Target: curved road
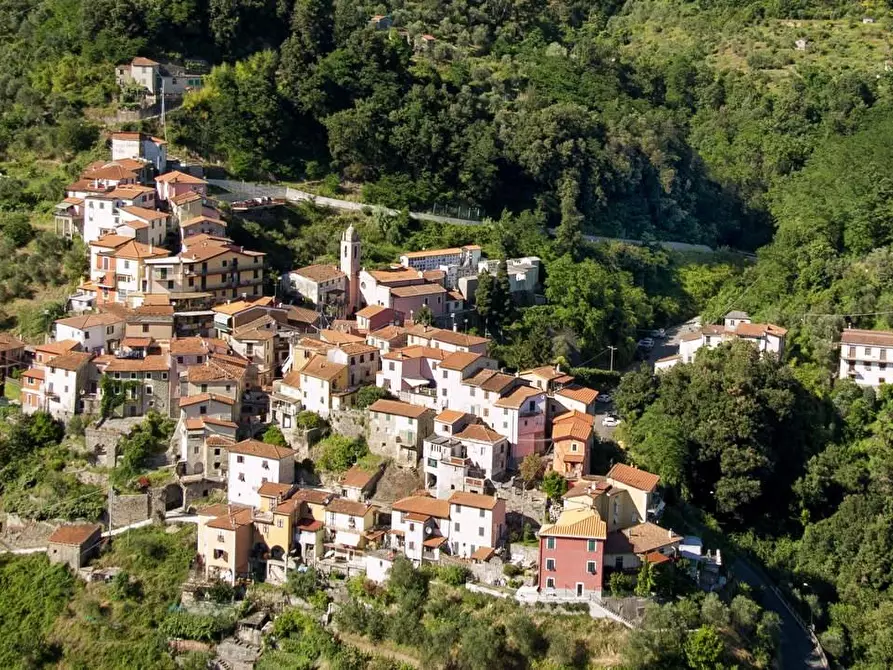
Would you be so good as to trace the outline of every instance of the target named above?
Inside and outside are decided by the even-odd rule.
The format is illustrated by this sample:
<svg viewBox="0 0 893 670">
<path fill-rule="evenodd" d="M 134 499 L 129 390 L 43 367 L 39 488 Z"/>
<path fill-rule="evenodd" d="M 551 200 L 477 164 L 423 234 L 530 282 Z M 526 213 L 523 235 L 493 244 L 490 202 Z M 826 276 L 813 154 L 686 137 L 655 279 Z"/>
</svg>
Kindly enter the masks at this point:
<svg viewBox="0 0 893 670">
<path fill-rule="evenodd" d="M 803 668 L 810 669 L 828 669 L 828 663 L 821 650 L 798 617 L 777 593 L 768 578 L 741 558 L 731 566 L 731 572 L 740 580 L 762 592 L 762 603 L 764 607 L 778 614 L 781 620 L 780 647 L 780 667 L 786 670 Z"/>
<path fill-rule="evenodd" d="M 295 202 L 311 202 L 320 206 L 353 211 L 360 211 L 366 208 L 380 209 L 395 215 L 397 210 L 368 204 L 316 195 L 285 186 L 232 180 L 208 179 L 208 183 L 229 192 L 220 196 L 220 200 L 231 201 L 244 200 L 261 197 L 280 198 Z M 482 221 L 470 220 L 443 216 L 422 212 L 409 212 L 413 219 L 457 225 L 476 226 L 482 225 Z M 668 250 L 707 253 L 713 254 L 717 251 L 706 245 L 669 241 L 656 242 Z M 644 244 L 642 240 L 614 238 L 592 235 L 584 235 L 584 239 L 593 242 L 606 242 L 615 241 L 633 244 Z"/>
</svg>

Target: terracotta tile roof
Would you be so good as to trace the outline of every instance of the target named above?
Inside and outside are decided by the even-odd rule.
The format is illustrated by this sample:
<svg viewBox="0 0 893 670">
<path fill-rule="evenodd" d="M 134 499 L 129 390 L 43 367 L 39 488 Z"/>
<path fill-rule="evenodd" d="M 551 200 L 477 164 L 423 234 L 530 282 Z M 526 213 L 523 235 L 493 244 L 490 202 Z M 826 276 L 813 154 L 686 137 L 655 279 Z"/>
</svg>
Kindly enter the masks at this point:
<svg viewBox="0 0 893 670">
<path fill-rule="evenodd" d="M 223 220 L 203 215 L 200 215 L 181 222 L 180 225 L 181 228 L 187 228 L 202 224 L 207 222 L 226 227 L 226 223 Z"/>
<path fill-rule="evenodd" d="M 771 324 L 739 323 L 736 327 L 734 333 L 740 337 L 763 337 L 769 335 L 781 337 L 787 335 L 787 329 Z"/>
<path fill-rule="evenodd" d="M 262 442 L 262 441 L 252 439 L 248 439 L 237 443 L 228 449 L 230 454 L 240 454 L 276 460 L 282 460 L 288 458 L 294 458 L 295 453 L 292 449 Z"/>
<path fill-rule="evenodd" d="M 106 326 L 114 324 L 123 324 L 124 320 L 123 317 L 107 313 L 97 313 L 58 319 L 55 322 L 56 325 L 64 325 L 79 330 L 84 330 L 96 326 Z"/>
<path fill-rule="evenodd" d="M 154 220 L 162 220 L 167 218 L 168 214 L 162 211 L 149 209 L 137 206 L 120 207 L 121 211 L 125 212 L 140 219 L 151 221 Z"/>
<path fill-rule="evenodd" d="M 146 66 L 150 67 L 159 65 L 159 63 L 148 58 L 139 56 L 133 58 L 130 64 L 137 66 Z M 138 139 L 142 137 L 142 133 L 125 133 L 113 133 L 113 137 L 125 135 L 128 136 L 137 136 L 135 137 L 128 137 L 125 139 Z"/>
<path fill-rule="evenodd" d="M 372 345 L 367 344 L 364 342 L 351 342 L 340 346 L 339 348 L 350 356 L 378 352 L 378 348 Z"/>
<path fill-rule="evenodd" d="M 428 408 L 400 401 L 383 399 L 378 399 L 367 408 L 371 412 L 378 412 L 391 415 L 395 415 L 414 419 L 418 419 L 430 411 Z"/>
<path fill-rule="evenodd" d="M 291 271 L 292 273 L 308 279 L 315 282 L 320 282 L 333 280 L 342 278 L 346 278 L 346 274 L 334 265 L 316 264 L 295 269 Z"/>
<path fill-rule="evenodd" d="M 460 291 L 454 290 L 448 290 L 449 300 L 454 301 L 464 301 L 465 299 L 463 295 Z"/>
<path fill-rule="evenodd" d="M 130 349 L 147 348 L 152 344 L 154 338 L 148 337 L 143 338 L 139 337 L 125 337 L 121 343 L 123 347 L 132 348 Z"/>
<path fill-rule="evenodd" d="M 555 366 L 540 366 L 542 367 L 535 368 L 521 372 L 521 375 L 528 375 L 537 377 L 544 380 L 550 381 L 556 379 L 565 375 L 566 374 Z"/>
<path fill-rule="evenodd" d="M 481 546 L 474 551 L 471 556 L 472 560 L 476 560 L 486 562 L 495 555 L 495 551 L 493 548 L 485 546 Z"/>
<path fill-rule="evenodd" d="M 442 350 L 419 345 L 415 345 L 390 351 L 381 357 L 388 360 L 397 360 L 423 358 L 427 358 L 441 361 L 451 354 Z"/>
<path fill-rule="evenodd" d="M 225 514 L 210 521 L 206 524 L 206 527 L 218 530 L 230 531 L 234 531 L 241 527 L 252 523 L 254 514 L 251 508 L 241 509 L 230 514 Z"/>
<path fill-rule="evenodd" d="M 617 462 L 606 475 L 606 479 L 612 479 L 628 486 L 648 492 L 654 491 L 660 480 L 659 476 L 637 468 L 623 464 Z"/>
<path fill-rule="evenodd" d="M 229 397 L 210 393 L 202 393 L 180 398 L 179 406 L 182 407 L 190 406 L 204 402 L 208 402 L 213 401 L 222 403 L 228 405 L 234 405 L 235 401 Z"/>
<path fill-rule="evenodd" d="M 401 255 L 411 259 L 447 255 L 458 255 L 464 250 L 479 250 L 482 248 L 478 245 L 466 245 L 459 248 L 452 248 L 436 249 L 412 252 L 407 252 Z"/>
<path fill-rule="evenodd" d="M 444 423 L 449 425 L 453 425 L 465 417 L 466 417 L 466 413 L 461 411 L 448 409 L 443 409 L 435 418 L 436 422 Z"/>
<path fill-rule="evenodd" d="M 303 532 L 314 532 L 318 531 L 323 528 L 324 524 L 320 521 L 316 520 L 303 520 L 296 525 L 297 529 Z"/>
<path fill-rule="evenodd" d="M 572 488 L 565 493 L 562 498 L 566 499 L 588 495 L 595 497 L 607 490 L 611 488 L 611 485 L 605 481 L 604 477 L 600 476 L 588 477 L 584 476 L 584 478 L 573 485 Z"/>
<path fill-rule="evenodd" d="M 108 248 L 114 249 L 134 239 L 130 237 L 114 234 L 105 234 L 98 239 L 91 242 L 89 246 L 93 247 Z"/>
<path fill-rule="evenodd" d="M 209 435 L 205 440 L 205 445 L 212 447 L 220 447 L 227 448 L 235 442 L 234 439 L 226 436 L 218 435 Z"/>
<path fill-rule="evenodd" d="M 598 391 L 579 385 L 573 384 L 562 388 L 555 394 L 576 401 L 581 402 L 588 405 L 594 402 L 599 394 Z"/>
<path fill-rule="evenodd" d="M 160 175 L 155 178 L 156 183 L 173 183 L 196 184 L 207 184 L 206 180 L 175 170 L 164 174 Z"/>
<path fill-rule="evenodd" d="M 446 274 L 443 270 L 436 269 L 434 270 L 429 270 L 423 271 L 423 277 L 427 282 L 438 283 L 442 284 Z"/>
<path fill-rule="evenodd" d="M 162 247 L 147 245 L 132 240 L 117 248 L 112 255 L 116 258 L 135 259 L 137 260 L 145 258 L 160 258 L 169 256 L 170 252 Z"/>
<path fill-rule="evenodd" d="M 422 282 L 423 276 L 419 271 L 399 266 L 381 270 L 371 270 L 367 272 L 378 284 L 386 286 L 395 283 L 410 281 Z"/>
<path fill-rule="evenodd" d="M 517 382 L 514 376 L 498 372 L 495 370 L 485 369 L 480 371 L 471 377 L 463 380 L 462 384 L 478 387 L 485 391 L 500 393 Z"/>
<path fill-rule="evenodd" d="M 456 371 L 463 371 L 483 356 L 481 354 L 457 351 L 449 354 L 442 360 L 439 368 Z"/>
<path fill-rule="evenodd" d="M 393 325 L 389 325 L 383 327 L 368 334 L 367 336 L 375 339 L 388 341 L 403 337 L 406 335 L 406 329 L 402 327 Z"/>
<path fill-rule="evenodd" d="M 460 505 L 479 509 L 492 510 L 496 507 L 498 500 L 495 496 L 491 496 L 467 492 L 455 491 L 452 494 L 448 501 L 451 505 Z"/>
<path fill-rule="evenodd" d="M 287 317 L 288 321 L 295 321 L 300 323 L 313 324 L 317 323 L 320 318 L 320 314 L 312 309 L 292 306 L 288 308 Z"/>
<path fill-rule="evenodd" d="M 175 205 L 180 206 L 194 201 L 203 199 L 203 196 L 199 193 L 191 191 L 169 198 L 169 201 Z"/>
<path fill-rule="evenodd" d="M 587 442 L 593 436 L 593 428 L 591 422 L 586 422 L 579 420 L 572 420 L 554 423 L 552 437 L 553 441 L 572 439 Z"/>
<path fill-rule="evenodd" d="M 224 381 L 228 380 L 237 381 L 241 381 L 245 376 L 245 369 L 223 361 L 211 356 L 202 364 L 187 366 L 187 380 L 191 383 L 199 383 L 213 381 Z"/>
<path fill-rule="evenodd" d="M 434 536 L 423 540 L 423 546 L 427 548 L 437 548 L 441 546 L 447 542 L 447 538 L 442 536 Z"/>
<path fill-rule="evenodd" d="M 487 344 L 492 340 L 488 338 L 450 330 L 438 329 L 431 339 L 456 346 L 465 347 L 471 347 L 476 345 Z"/>
<path fill-rule="evenodd" d="M 188 337 L 181 338 L 176 338 L 170 341 L 170 353 L 173 355 L 204 355 L 214 351 L 229 351 L 228 345 L 222 340 L 214 338 Z"/>
<path fill-rule="evenodd" d="M 682 342 L 686 342 L 700 340 L 702 336 L 701 331 L 696 331 L 698 332 L 688 333 L 680 336 L 679 341 Z"/>
<path fill-rule="evenodd" d="M 351 501 L 345 498 L 335 497 L 326 506 L 326 511 L 341 514 L 346 514 L 354 516 L 365 516 L 373 507 L 370 503 L 357 502 Z"/>
<path fill-rule="evenodd" d="M 571 410 L 552 418 L 553 424 L 558 424 L 564 422 L 578 421 L 586 423 L 591 426 L 595 424 L 595 417 L 593 416 L 577 410 Z"/>
<path fill-rule="evenodd" d="M 489 443 L 491 444 L 496 443 L 506 438 L 487 426 L 482 424 L 472 424 L 465 427 L 455 438 L 461 440 L 470 440 Z"/>
<path fill-rule="evenodd" d="M 675 534 L 668 530 L 650 522 L 644 522 L 625 529 L 612 532 L 607 537 L 605 548 L 605 554 L 632 554 L 639 555 L 646 554 L 664 547 L 681 542 L 683 537 Z"/>
<path fill-rule="evenodd" d="M 333 492 L 318 489 L 300 489 L 293 495 L 292 499 L 300 500 L 308 503 L 324 505 L 336 496 Z"/>
<path fill-rule="evenodd" d="M 102 531 L 102 526 L 98 524 L 73 524 L 59 526 L 48 538 L 48 543 L 78 546 L 82 545 L 86 542 L 98 531 Z"/>
<path fill-rule="evenodd" d="M 887 347 L 893 347 L 893 332 L 889 331 L 882 331 L 859 329 L 844 329 L 841 334 L 841 343 L 849 345 L 865 345 Z"/>
<path fill-rule="evenodd" d="M 77 371 L 93 358 L 93 354 L 85 352 L 80 352 L 72 351 L 65 354 L 53 358 L 46 363 L 47 367 L 71 371 Z"/>
<path fill-rule="evenodd" d="M 118 181 L 128 179 L 135 179 L 137 175 L 133 170 L 114 163 L 110 163 L 85 171 L 82 175 L 83 179 Z"/>
<path fill-rule="evenodd" d="M 7 351 L 24 348 L 24 342 L 9 334 L 5 333 L 0 333 L 0 351 Z"/>
<path fill-rule="evenodd" d="M 393 503 L 392 509 L 402 512 L 416 513 L 443 519 L 449 519 L 450 515 L 450 501 L 433 498 L 429 496 L 411 496 L 397 501 Z"/>
<path fill-rule="evenodd" d="M 414 285 L 394 287 L 390 289 L 391 294 L 399 298 L 404 298 L 437 294 L 446 293 L 446 289 L 442 286 L 438 284 L 418 284 Z"/>
<path fill-rule="evenodd" d="M 149 355 L 142 359 L 137 359 L 117 358 L 109 363 L 106 368 L 106 372 L 139 372 L 166 371 L 170 369 L 170 361 L 168 355 Z"/>
<path fill-rule="evenodd" d="M 297 370 L 291 370 L 281 380 L 283 385 L 293 388 L 298 389 L 301 387 L 300 378 L 301 371 Z"/>
<path fill-rule="evenodd" d="M 674 361 L 682 361 L 682 356 L 678 354 L 674 354 L 676 355 L 671 355 L 663 357 L 656 359 L 655 363 L 667 362 Z"/>
<path fill-rule="evenodd" d="M 216 305 L 212 308 L 214 312 L 220 313 L 231 316 L 252 308 L 272 306 L 273 302 L 273 298 L 269 296 L 265 296 L 251 300 L 247 299 L 241 300 L 229 301 L 223 304 Z"/>
<path fill-rule="evenodd" d="M 383 312 L 388 311 L 392 311 L 388 308 L 383 306 L 377 305 L 370 305 L 356 312 L 357 317 L 367 318 L 371 318 Z"/>
<path fill-rule="evenodd" d="M 35 379 L 45 379 L 45 370 L 43 369 L 30 368 L 23 373 L 23 377 Z"/>
<path fill-rule="evenodd" d="M 365 488 L 373 480 L 373 475 L 354 464 L 341 478 L 340 483 L 342 486 L 361 489 Z"/>
<path fill-rule="evenodd" d="M 364 343 L 365 341 L 363 337 L 339 331 L 328 329 L 323 329 L 319 331 L 320 337 L 325 341 L 331 344 L 336 344 L 338 345 L 352 343 Z"/>
<path fill-rule="evenodd" d="M 206 416 L 202 419 L 206 425 L 207 424 L 231 428 L 235 430 L 239 427 L 235 422 L 214 417 L 210 416 Z"/>
<path fill-rule="evenodd" d="M 80 348 L 80 343 L 72 339 L 68 339 L 34 346 L 34 350 L 39 352 L 60 355 Z"/>
<path fill-rule="evenodd" d="M 347 370 L 347 365 L 336 363 L 329 361 L 323 356 L 315 355 L 300 372 L 303 376 L 304 375 L 330 382 L 341 374 Z"/>
<path fill-rule="evenodd" d="M 250 509 L 250 506 L 237 503 L 217 503 L 197 509 L 196 515 L 199 516 L 216 518 L 224 515 L 231 514 L 248 509 Z"/>
<path fill-rule="evenodd" d="M 494 404 L 494 406 L 511 409 L 520 409 L 527 401 L 535 396 L 542 395 L 545 391 L 526 385 L 521 385 L 512 390 L 509 394 L 498 399 Z"/>
<path fill-rule="evenodd" d="M 262 483 L 257 492 L 260 496 L 275 497 L 280 497 L 285 495 L 294 488 L 294 484 L 276 483 L 268 481 Z"/>
<path fill-rule="evenodd" d="M 660 564 L 669 562 L 673 559 L 657 551 L 653 551 L 645 554 L 644 558 L 646 562 L 654 564 Z"/>
<path fill-rule="evenodd" d="M 605 540 L 607 536 L 607 529 L 605 521 L 592 509 L 582 508 L 565 510 L 561 513 L 556 523 L 542 526 L 537 534 L 541 537 L 562 537 Z"/>
</svg>

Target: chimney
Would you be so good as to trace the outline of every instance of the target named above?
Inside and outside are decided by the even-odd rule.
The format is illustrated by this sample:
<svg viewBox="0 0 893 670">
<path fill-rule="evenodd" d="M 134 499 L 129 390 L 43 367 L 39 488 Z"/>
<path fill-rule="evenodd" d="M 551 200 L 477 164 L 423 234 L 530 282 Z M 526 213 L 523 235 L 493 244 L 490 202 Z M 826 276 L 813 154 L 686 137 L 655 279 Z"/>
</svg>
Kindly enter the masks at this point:
<svg viewBox="0 0 893 670">
<path fill-rule="evenodd" d="M 560 363 L 557 363 L 555 369 L 557 371 L 555 372 L 560 374 L 561 372 L 561 370 Z"/>
<path fill-rule="evenodd" d="M 452 332 L 457 332 L 457 325 L 454 320 L 453 325 L 452 329 L 454 331 Z"/>
<path fill-rule="evenodd" d="M 671 539 L 672 539 L 673 535 L 672 529 L 668 529 L 667 534 L 668 532 L 668 538 Z"/>
</svg>

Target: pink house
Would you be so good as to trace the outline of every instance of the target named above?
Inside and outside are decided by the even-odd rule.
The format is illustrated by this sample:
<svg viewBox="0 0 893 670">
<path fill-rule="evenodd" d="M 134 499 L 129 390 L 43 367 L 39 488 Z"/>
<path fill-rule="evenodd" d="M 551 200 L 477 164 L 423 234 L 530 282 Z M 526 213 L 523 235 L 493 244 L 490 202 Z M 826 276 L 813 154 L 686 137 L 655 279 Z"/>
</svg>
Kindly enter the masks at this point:
<svg viewBox="0 0 893 670">
<path fill-rule="evenodd" d="M 403 314 L 406 318 L 411 319 L 413 315 L 418 313 L 422 307 L 427 306 L 432 312 L 435 317 L 440 317 L 445 313 L 447 292 L 443 286 L 435 283 L 413 285 L 390 288 L 391 306 L 394 310 Z"/>
<path fill-rule="evenodd" d="M 568 597 L 581 599 L 600 598 L 603 586 L 604 550 L 607 533 L 606 525 L 596 511 L 590 508 L 576 508 L 563 511 L 555 524 L 543 525 L 539 532 L 539 591 L 542 596 Z"/>
<path fill-rule="evenodd" d="M 403 323 L 402 315 L 397 312 L 393 309 L 377 305 L 370 305 L 356 312 L 357 329 L 370 333 L 391 325 L 399 325 Z"/>
<path fill-rule="evenodd" d="M 174 197 L 182 195 L 189 192 L 194 192 L 203 195 L 207 195 L 207 182 L 200 178 L 175 170 L 156 177 L 155 181 L 159 199 L 167 201 Z"/>
<path fill-rule="evenodd" d="M 430 387 L 434 379 L 438 365 L 448 354 L 440 350 L 419 346 L 404 348 L 389 352 L 381 357 L 381 369 L 376 376 L 376 385 L 394 393 Z"/>
<path fill-rule="evenodd" d="M 543 453 L 545 449 L 545 431 L 546 393 L 540 389 L 528 386 L 518 386 L 508 394 L 498 399 L 495 403 L 492 422 L 496 430 L 507 437 L 512 446 L 512 460 L 517 467 L 526 455 L 533 453 Z"/>
</svg>

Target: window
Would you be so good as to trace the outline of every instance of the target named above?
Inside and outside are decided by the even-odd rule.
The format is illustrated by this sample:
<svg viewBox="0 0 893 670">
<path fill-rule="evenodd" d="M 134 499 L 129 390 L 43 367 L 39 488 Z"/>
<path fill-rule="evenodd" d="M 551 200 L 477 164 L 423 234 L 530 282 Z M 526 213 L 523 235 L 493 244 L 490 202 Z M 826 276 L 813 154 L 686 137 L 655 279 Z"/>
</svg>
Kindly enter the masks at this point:
<svg viewBox="0 0 893 670">
<path fill-rule="evenodd" d="M 479 527 L 479 537 L 484 537 L 484 527 Z"/>
<path fill-rule="evenodd" d="M 236 462 L 242 464 L 240 463 L 244 463 L 244 456 L 240 455 L 237 455 Z"/>
<path fill-rule="evenodd" d="M 269 466 L 268 461 L 264 460 L 263 459 L 261 465 L 262 469 L 268 470 L 270 469 Z"/>
<path fill-rule="evenodd" d="M 283 528 L 283 519 L 281 518 L 277 518 L 277 527 L 279 528 Z"/>
<path fill-rule="evenodd" d="M 443 370 L 442 373 L 442 378 L 444 379 L 448 379 L 448 372 L 447 370 Z"/>
<path fill-rule="evenodd" d="M 153 387 L 150 385 L 146 385 L 144 391 L 146 395 L 152 395 L 153 393 Z"/>
<path fill-rule="evenodd" d="M 476 395 L 476 389 L 473 387 L 471 387 L 469 393 L 470 397 L 475 397 Z"/>
<path fill-rule="evenodd" d="M 224 542 L 225 540 L 224 535 L 221 533 L 220 532 L 217 536 L 217 541 L 220 542 Z"/>
<path fill-rule="evenodd" d="M 480 508 L 479 513 L 480 518 L 485 518 L 485 510 Z"/>
<path fill-rule="evenodd" d="M 207 413 L 207 406 L 203 405 L 202 404 L 199 408 L 199 411 L 200 415 L 206 415 Z"/>
<path fill-rule="evenodd" d="M 443 390 L 442 388 L 442 396 L 445 397 L 448 395 L 448 391 L 445 387 Z"/>
<path fill-rule="evenodd" d="M 454 525 L 454 530 L 455 532 L 459 532 L 460 530 L 460 524 L 459 522 L 455 522 Z"/>
<path fill-rule="evenodd" d="M 393 371 L 395 370 L 395 366 L 394 362 L 389 362 L 388 366 L 389 371 Z"/>
<path fill-rule="evenodd" d="M 553 537 L 548 537 L 547 540 L 546 545 L 547 549 L 555 549 L 555 538 Z"/>
<path fill-rule="evenodd" d="M 587 551 L 591 552 L 595 552 L 597 549 L 597 545 L 596 540 L 590 539 L 589 538 L 587 545 Z"/>
<path fill-rule="evenodd" d="M 872 351 L 870 347 L 865 347 L 864 349 L 864 353 L 866 356 L 870 356 Z"/>
<path fill-rule="evenodd" d="M 588 561 L 587 564 L 587 572 L 590 574 L 596 574 L 596 562 L 594 561 Z"/>
<path fill-rule="evenodd" d="M 243 482 L 245 482 L 245 474 L 243 473 L 239 473 L 238 476 L 238 481 Z"/>
<path fill-rule="evenodd" d="M 411 532 L 415 530 L 415 525 L 414 523 L 410 523 L 409 526 L 409 531 Z"/>
<path fill-rule="evenodd" d="M 554 589 L 555 587 L 555 583 L 554 578 L 550 577 L 549 576 L 546 580 L 546 587 Z"/>
<path fill-rule="evenodd" d="M 555 571 L 556 569 L 556 563 L 554 558 L 547 558 L 546 561 L 546 570 L 549 571 Z"/>
<path fill-rule="evenodd" d="M 856 347 L 854 346 L 850 346 L 849 348 L 849 352 L 848 354 L 850 358 L 854 358 L 856 355 Z"/>
<path fill-rule="evenodd" d="M 411 541 L 408 544 L 408 548 L 411 552 L 412 551 L 415 549 L 415 543 Z"/>
<path fill-rule="evenodd" d="M 183 364 L 184 360 L 182 356 L 178 356 L 176 359 L 178 364 Z"/>
</svg>

